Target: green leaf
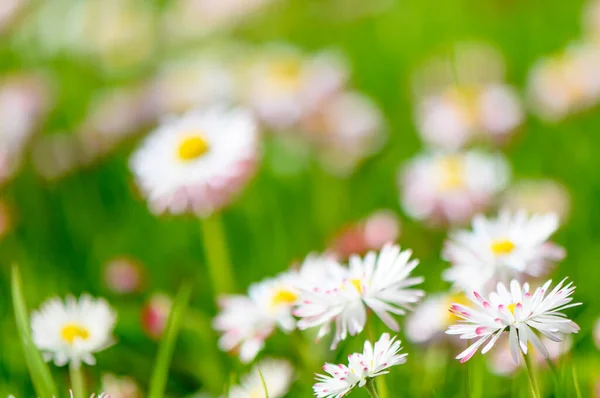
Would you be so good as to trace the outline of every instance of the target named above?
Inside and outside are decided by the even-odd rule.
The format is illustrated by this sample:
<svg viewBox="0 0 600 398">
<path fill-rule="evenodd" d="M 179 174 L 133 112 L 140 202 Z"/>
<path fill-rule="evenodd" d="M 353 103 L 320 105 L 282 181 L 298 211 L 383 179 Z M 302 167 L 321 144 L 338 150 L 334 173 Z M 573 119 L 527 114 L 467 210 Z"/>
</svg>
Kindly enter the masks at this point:
<svg viewBox="0 0 600 398">
<path fill-rule="evenodd" d="M 35 346 L 31 337 L 30 322 L 22 288 L 22 284 L 18 266 L 13 265 L 12 270 L 11 286 L 13 306 L 18 333 L 23 346 L 26 361 L 29 373 L 37 395 L 41 397 L 47 397 L 58 396 L 56 386 L 47 365 L 44 361 L 40 353 Z"/>
<path fill-rule="evenodd" d="M 167 324 L 160 342 L 158 353 L 150 381 L 149 394 L 149 398 L 163 398 L 168 376 L 168 372 L 174 349 L 176 340 L 187 308 L 191 293 L 191 284 L 185 283 L 179 290 L 171 310 Z"/>
</svg>

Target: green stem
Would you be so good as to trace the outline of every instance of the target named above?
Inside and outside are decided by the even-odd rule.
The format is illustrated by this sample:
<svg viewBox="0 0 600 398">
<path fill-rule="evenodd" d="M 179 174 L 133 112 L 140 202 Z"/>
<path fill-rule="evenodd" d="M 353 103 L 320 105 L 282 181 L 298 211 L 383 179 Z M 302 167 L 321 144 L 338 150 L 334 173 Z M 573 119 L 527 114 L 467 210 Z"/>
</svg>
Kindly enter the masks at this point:
<svg viewBox="0 0 600 398">
<path fill-rule="evenodd" d="M 530 355 L 522 353 L 524 358 L 529 379 L 531 388 L 533 395 L 534 398 L 541 398 L 541 396 L 537 380 L 533 366 Z"/>
<path fill-rule="evenodd" d="M 69 367 L 69 373 L 71 385 L 71 389 L 73 393 L 73 398 L 84 398 L 85 396 L 84 378 L 82 370 L 82 364 L 75 364 L 74 362 L 70 362 Z"/>
<path fill-rule="evenodd" d="M 369 394 L 371 398 L 379 398 L 376 387 L 375 386 L 374 379 L 370 378 L 371 379 L 368 379 L 365 385 L 365 387 Z"/>
<path fill-rule="evenodd" d="M 572 373 L 574 386 L 577 398 L 582 398 L 580 387 L 578 379 L 575 365 L 573 363 L 572 369 Z"/>
<path fill-rule="evenodd" d="M 216 214 L 202 220 L 202 236 L 209 275 L 212 282 L 213 290 L 215 294 L 230 293 L 234 291 L 234 281 L 233 274 L 222 223 L 219 215 Z"/>
</svg>

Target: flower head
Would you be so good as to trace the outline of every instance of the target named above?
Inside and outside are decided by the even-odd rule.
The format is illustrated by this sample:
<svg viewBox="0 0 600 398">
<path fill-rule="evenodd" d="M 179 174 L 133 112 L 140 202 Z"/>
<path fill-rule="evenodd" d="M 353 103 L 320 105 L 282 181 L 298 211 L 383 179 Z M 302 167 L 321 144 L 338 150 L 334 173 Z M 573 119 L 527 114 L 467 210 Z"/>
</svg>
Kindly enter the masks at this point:
<svg viewBox="0 0 600 398">
<path fill-rule="evenodd" d="M 275 359 L 264 359 L 254 366 L 251 372 L 244 376 L 241 381 L 240 385 L 230 387 L 228 398 L 237 398 L 260 397 L 265 396 L 265 385 L 269 397 L 276 398 L 281 398 L 285 396 L 293 379 L 294 374 L 292 366 L 288 361 Z"/>
<path fill-rule="evenodd" d="M 342 364 L 336 365 L 328 363 L 324 365 L 323 370 L 330 375 L 316 374 L 317 383 L 313 387 L 315 395 L 319 398 L 341 398 L 357 386 L 360 387 L 364 386 L 368 380 L 381 375 L 389 373 L 389 368 L 393 366 L 405 363 L 407 354 L 398 354 L 401 349 L 401 342 L 394 337 L 390 339 L 390 335 L 385 332 L 373 346 L 370 341 L 365 341 L 363 352 L 349 355 L 347 366 Z"/>
<path fill-rule="evenodd" d="M 482 345 L 482 354 L 487 353 L 496 343 L 505 330 L 509 332 L 509 343 L 511 355 L 515 363 L 519 363 L 520 351 L 527 354 L 530 345 L 545 357 L 549 357 L 548 351 L 537 335 L 535 331 L 554 341 L 562 341 L 565 335 L 579 332 L 579 326 L 568 318 L 560 311 L 582 304 L 573 302 L 571 295 L 575 289 L 571 282 L 565 285 L 566 278 L 548 293 L 552 280 L 547 281 L 543 286 L 536 289 L 532 294 L 527 283 L 522 286 L 515 280 L 511 281 L 509 291 L 503 283 L 498 283 L 496 292 L 492 292 L 487 300 L 475 291 L 469 298 L 476 306 L 475 308 L 460 304 L 453 304 L 449 311 L 461 319 L 458 323 L 449 327 L 446 333 L 453 335 L 458 335 L 462 339 L 475 339 L 474 343 L 456 357 L 463 362 L 469 360 Z"/>
<path fill-rule="evenodd" d="M 93 354 L 106 348 L 113 344 L 112 333 L 116 320 L 116 315 L 104 299 L 95 299 L 88 295 L 82 295 L 78 300 L 70 295 L 64 302 L 57 298 L 51 299 L 44 303 L 39 310 L 32 313 L 31 317 L 32 335 L 35 344 L 42 352 L 46 361 L 53 360 L 57 366 L 62 366 L 70 362 L 78 366 L 81 361 L 93 366 L 95 362 Z"/>
<path fill-rule="evenodd" d="M 470 151 L 462 153 L 428 153 L 420 155 L 410 161 L 403 170 L 400 176 L 401 198 L 404 209 L 414 218 L 429 221 L 433 223 L 461 223 L 467 221 L 477 212 L 487 208 L 491 203 L 495 195 L 505 187 L 509 179 L 509 167 L 505 159 L 499 155 L 491 155 L 475 151 Z"/>
<path fill-rule="evenodd" d="M 227 110 L 218 108 L 189 112 L 180 118 L 167 121 L 148 137 L 131 159 L 131 169 L 141 190 L 148 200 L 152 210 L 157 213 L 169 212 L 174 213 L 192 212 L 202 216 L 206 216 L 226 205 L 239 190 L 243 187 L 253 174 L 258 158 L 258 145 L 257 128 L 253 118 L 248 112 L 240 109 Z"/>
<path fill-rule="evenodd" d="M 387 244 L 379 253 L 370 252 L 362 258 L 355 255 L 350 258 L 348 267 L 339 266 L 330 268 L 329 273 L 320 283 L 303 285 L 300 289 L 301 295 L 294 315 L 301 318 L 298 323 L 300 330 L 320 325 L 318 338 L 328 334 L 333 322 L 337 326 L 331 348 L 336 348 L 338 342 L 345 339 L 348 335 L 356 335 L 363 330 L 366 320 L 368 307 L 389 327 L 396 332 L 400 329 L 398 323 L 390 314 L 404 315 L 411 305 L 417 302 L 424 293 L 412 287 L 423 282 L 423 277 L 411 277 L 410 273 L 418 264 L 417 260 L 410 260 L 411 250 L 401 251 L 399 246 Z"/>
<path fill-rule="evenodd" d="M 444 278 L 463 290 L 486 289 L 492 287 L 499 281 L 507 283 L 511 279 L 525 276 L 542 277 L 554 262 L 561 260 L 564 256 L 564 250 L 548 240 L 558 227 L 558 215 L 551 213 L 542 215 L 536 214 L 529 216 L 523 211 L 513 213 L 503 210 L 496 219 L 486 219 L 483 215 L 474 216 L 472 231 L 462 230 L 454 233 L 446 244 L 443 254 L 444 258 L 452 263 L 452 267 L 445 271 Z"/>
</svg>

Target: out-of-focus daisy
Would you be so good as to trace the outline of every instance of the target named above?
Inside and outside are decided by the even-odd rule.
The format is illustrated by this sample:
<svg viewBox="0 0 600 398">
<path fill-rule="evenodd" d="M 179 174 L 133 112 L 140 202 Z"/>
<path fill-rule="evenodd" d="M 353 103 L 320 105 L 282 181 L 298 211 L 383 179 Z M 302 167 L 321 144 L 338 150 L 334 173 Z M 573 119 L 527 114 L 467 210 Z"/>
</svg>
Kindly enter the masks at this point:
<svg viewBox="0 0 600 398">
<path fill-rule="evenodd" d="M 0 34 L 4 33 L 11 25 L 18 16 L 21 11 L 27 6 L 28 0 L 4 0 L 0 5 Z"/>
<path fill-rule="evenodd" d="M 276 398 L 281 398 L 285 396 L 294 377 L 294 371 L 291 365 L 288 361 L 268 358 L 261 361 L 253 367 L 252 371 L 246 375 L 241 380 L 240 385 L 235 385 L 230 388 L 226 398 L 245 398 L 262 397 L 266 396 Z M 266 387 L 267 393 L 264 392 Z"/>
<path fill-rule="evenodd" d="M 143 394 L 138 385 L 133 378 L 126 376 L 117 376 L 111 373 L 107 373 L 102 376 L 101 382 L 103 391 L 110 395 L 110 398 L 142 398 Z"/>
<path fill-rule="evenodd" d="M 318 284 L 305 284 L 300 289 L 301 293 L 298 306 L 294 311 L 294 315 L 301 318 L 298 322 L 298 328 L 303 329 L 320 326 L 317 339 L 328 334 L 333 322 L 336 328 L 331 348 L 335 348 L 340 340 L 344 340 L 348 334 L 352 336 L 361 332 L 367 320 L 367 308 L 371 309 L 391 330 L 398 331 L 400 327 L 391 314 L 404 315 L 411 305 L 419 301 L 425 292 L 412 288 L 423 281 L 423 277 L 411 277 L 410 273 L 418 264 L 418 260 L 410 259 L 412 253 L 410 250 L 400 251 L 400 247 L 395 245 L 385 245 L 379 253 L 372 251 L 362 258 L 356 255 L 350 257 L 348 268 L 336 268 Z"/>
<path fill-rule="evenodd" d="M 142 287 L 144 275 L 142 266 L 136 261 L 127 257 L 120 257 L 110 260 L 104 267 L 104 281 L 106 286 L 114 293 L 125 294 L 137 291 Z"/>
<path fill-rule="evenodd" d="M 390 339 L 390 335 L 385 332 L 373 346 L 370 341 L 365 341 L 363 352 L 349 355 L 348 359 L 349 361 L 347 366 L 342 364 L 336 365 L 327 363 L 323 366 L 323 370 L 329 375 L 316 374 L 317 383 L 313 386 L 313 390 L 317 398 L 341 398 L 347 394 L 356 387 L 362 387 L 371 379 L 381 375 L 389 373 L 390 367 L 406 363 L 407 354 L 399 354 L 401 347 L 401 342 L 394 337 Z"/>
<path fill-rule="evenodd" d="M 106 348 L 113 344 L 112 332 L 116 322 L 116 315 L 104 299 L 95 299 L 88 295 L 82 295 L 77 301 L 73 296 L 67 297 L 65 302 L 57 298 L 51 299 L 44 303 L 39 310 L 32 313 L 31 318 L 32 335 L 34 343 L 40 350 L 47 361 L 53 360 L 57 366 L 62 366 L 70 362 L 74 366 L 79 366 L 81 361 L 94 366 L 95 360 L 93 354 Z"/>
<path fill-rule="evenodd" d="M 502 141 L 522 123 L 524 113 L 518 95 L 511 87 L 497 83 L 491 83 L 480 86 L 451 86 L 440 93 L 423 98 L 418 108 L 417 121 L 422 137 L 428 144 L 447 149 L 458 149 L 470 141 L 486 135 L 494 141 Z"/>
<path fill-rule="evenodd" d="M 33 132 L 40 122 L 43 115 L 48 110 L 48 89 L 43 81 L 38 77 L 30 75 L 20 75 L 16 76 L 10 76 L 0 81 L 0 119 L 4 121 L 0 126 L 0 184 L 12 176 L 20 164 L 21 156 Z"/>
<path fill-rule="evenodd" d="M 508 375 L 512 374 L 520 368 L 511 358 L 509 343 L 508 338 L 503 337 L 497 342 L 498 349 L 491 353 L 488 361 L 488 365 L 492 372 L 499 375 Z M 557 361 L 562 355 L 570 351 L 572 344 L 572 340 L 569 335 L 562 341 L 558 342 L 541 335 L 540 341 L 546 348 L 549 354 L 548 358 L 553 361 Z M 529 343 L 528 352 L 539 366 L 545 366 L 547 359 Z"/>
<path fill-rule="evenodd" d="M 498 283 L 497 290 L 489 295 L 489 302 L 476 292 L 468 297 L 476 306 L 475 308 L 459 304 L 453 304 L 450 311 L 462 320 L 457 324 L 449 327 L 446 333 L 458 336 L 463 339 L 476 341 L 455 358 L 463 362 L 468 361 L 483 345 L 482 354 L 486 353 L 490 350 L 505 331 L 509 331 L 509 343 L 511 355 L 515 363 L 520 363 L 520 352 L 527 355 L 530 344 L 546 358 L 550 356 L 547 349 L 540 340 L 535 331 L 554 341 L 562 341 L 565 335 L 576 333 L 580 330 L 579 326 L 568 318 L 560 311 L 582 304 L 573 302 L 571 295 L 575 289 L 571 282 L 565 285 L 565 278 L 552 291 L 548 292 L 552 280 L 548 281 L 531 294 L 527 283 L 522 286 L 515 279 L 510 282 L 510 292 L 503 283 Z"/>
<path fill-rule="evenodd" d="M 330 96 L 339 90 L 347 80 L 347 69 L 344 61 L 336 54 L 329 52 L 325 52 L 310 56 L 305 56 L 295 49 L 288 47 L 276 47 L 257 54 L 256 59 L 249 67 L 245 80 L 248 84 L 244 91 L 246 100 L 264 122 L 274 128 L 288 128 L 296 124 L 306 115 L 316 109 Z"/>
<path fill-rule="evenodd" d="M 434 342 L 443 339 L 447 336 L 445 332 L 450 325 L 460 319 L 448 311 L 453 303 L 467 304 L 469 302 L 467 298 L 463 293 L 455 292 L 456 293 L 448 292 L 446 293 L 430 294 L 420 303 L 415 308 L 407 317 L 405 328 L 405 332 L 408 339 L 412 342 L 421 344 Z"/>
<path fill-rule="evenodd" d="M 91 398 L 118 398 L 103 392 L 98 395 L 97 396 L 94 392 L 90 397 Z M 73 393 L 70 389 L 69 394 L 70 392 L 70 398 L 75 398 Z"/>
<path fill-rule="evenodd" d="M 558 229 L 558 216 L 553 213 L 528 215 L 524 210 L 514 213 L 503 211 L 494 219 L 487 219 L 482 214 L 474 217 L 471 231 L 461 230 L 453 233 L 445 245 L 443 257 L 453 265 L 443 273 L 443 278 L 466 292 L 474 289 L 486 291 L 495 286 L 498 281 L 507 282 L 514 278 L 533 277 L 543 276 L 555 262 L 563 259 L 565 255 L 563 248 L 549 241 L 550 236 Z"/>
<path fill-rule="evenodd" d="M 306 116 L 301 127 L 309 140 L 316 148 L 326 169 L 335 174 L 347 174 L 355 169 L 358 163 L 374 153 L 380 148 L 385 138 L 383 120 L 380 110 L 370 99 L 358 93 L 350 92 L 341 92 L 331 97 Z"/>
<path fill-rule="evenodd" d="M 258 161 L 258 138 L 257 127 L 253 118 L 247 111 L 240 109 L 211 108 L 206 110 L 192 111 L 179 118 L 166 121 L 150 135 L 133 155 L 130 163 L 132 171 L 141 190 L 147 198 L 151 210 L 156 213 L 170 212 L 175 213 L 192 212 L 201 216 L 206 216 L 228 204 L 253 175 Z"/>
<path fill-rule="evenodd" d="M 509 179 L 509 167 L 505 159 L 500 155 L 491 155 L 475 151 L 469 151 L 462 153 L 426 153 L 419 155 L 408 162 L 403 169 L 399 177 L 402 204 L 406 212 L 414 218 L 435 223 L 462 223 L 470 219 L 474 214 L 487 208 L 493 200 L 495 195 L 505 187 Z"/>
<path fill-rule="evenodd" d="M 141 313 L 141 322 L 143 330 L 153 339 L 157 340 L 161 337 L 167 322 L 172 305 L 172 301 L 170 297 L 161 293 L 157 293 L 152 295 L 143 307 Z"/>
<path fill-rule="evenodd" d="M 344 228 L 336 237 L 331 246 L 333 251 L 342 258 L 346 258 L 355 253 L 363 254 L 370 250 L 379 250 L 387 243 L 397 241 L 400 234 L 400 221 L 394 212 L 387 210 L 380 210 L 373 213 L 366 218 L 357 223 Z"/>
<path fill-rule="evenodd" d="M 185 113 L 190 110 L 216 103 L 234 103 L 238 82 L 230 64 L 234 61 L 229 63 L 217 54 L 204 53 L 197 57 L 184 59 L 171 62 L 163 66 L 158 75 L 152 84 L 152 94 L 159 113 L 164 115 Z"/>
<path fill-rule="evenodd" d="M 528 96 L 533 108 L 542 118 L 552 121 L 557 121 L 571 114 L 593 106 L 600 100 L 600 76 L 597 72 L 600 67 L 600 47 L 587 43 L 572 45 L 560 54 L 542 59 L 535 65 L 530 72 L 528 80 Z"/>
<path fill-rule="evenodd" d="M 556 213 L 562 222 L 567 218 L 570 211 L 571 200 L 568 190 L 562 185 L 555 181 L 543 179 L 544 180 L 524 180 L 516 182 L 507 188 L 500 199 L 500 208 L 508 209 L 513 211 L 524 210 L 532 213 L 536 212 L 541 213 Z"/>
<path fill-rule="evenodd" d="M 197 38 L 229 28 L 234 25 L 241 22 L 248 17 L 259 11 L 274 0 L 176 0 L 170 3 L 165 13 L 164 22 L 165 36 L 169 39 L 175 41 Z"/>
<path fill-rule="evenodd" d="M 103 66 L 112 69 L 127 68 L 136 66 L 148 60 L 152 54 L 156 40 L 148 40 L 154 36 L 154 22 L 151 8 L 144 1 L 136 0 L 91 0 L 84 2 L 79 2 L 70 5 L 64 24 L 66 45 L 70 48 L 84 54 L 96 57 L 101 61 Z"/>
<path fill-rule="evenodd" d="M 213 321 L 213 327 L 223 334 L 219 340 L 219 347 L 225 351 L 236 351 L 242 362 L 250 362 L 263 347 L 265 341 L 278 327 L 285 332 L 295 330 L 296 322 L 292 315 L 292 308 L 299 303 L 300 297 L 299 286 L 318 283 L 325 277 L 342 268 L 329 256 L 308 255 L 299 269 L 292 269 L 276 276 L 251 285 L 248 290 L 248 295 L 227 295 L 219 297 L 218 302 L 220 307 L 220 311 Z"/>
</svg>

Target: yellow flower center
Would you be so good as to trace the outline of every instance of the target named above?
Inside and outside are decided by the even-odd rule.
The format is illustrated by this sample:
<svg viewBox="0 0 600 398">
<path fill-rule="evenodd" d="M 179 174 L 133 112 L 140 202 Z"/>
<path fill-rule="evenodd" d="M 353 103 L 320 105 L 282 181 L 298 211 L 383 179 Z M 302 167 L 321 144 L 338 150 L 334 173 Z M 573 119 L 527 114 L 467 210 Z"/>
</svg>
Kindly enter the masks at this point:
<svg viewBox="0 0 600 398">
<path fill-rule="evenodd" d="M 89 339 L 90 335 L 88 329 L 79 325 L 75 324 L 67 324 L 62 328 L 61 333 L 61 338 L 68 343 L 72 344 L 76 338 L 83 340 Z"/>
<path fill-rule="evenodd" d="M 189 136 L 183 140 L 179 146 L 178 151 L 178 155 L 181 160 L 185 161 L 189 161 L 194 160 L 202 156 L 209 150 L 209 146 L 206 140 L 202 136 L 201 134 L 196 133 L 196 134 Z"/>
<path fill-rule="evenodd" d="M 296 302 L 298 297 L 297 294 L 292 291 L 284 289 L 278 289 L 273 296 L 271 300 L 272 306 L 286 305 L 290 305 Z"/>
<path fill-rule="evenodd" d="M 280 87 L 292 89 L 297 88 L 300 84 L 300 78 L 302 69 L 299 61 L 295 59 L 288 59 L 275 63 L 271 68 L 271 75 L 274 81 Z"/>
<path fill-rule="evenodd" d="M 362 287 L 361 280 L 359 279 L 351 279 L 350 282 L 355 288 L 359 293 L 362 293 Z"/>
<path fill-rule="evenodd" d="M 510 240 L 502 239 L 501 240 L 497 240 L 492 242 L 490 246 L 492 252 L 496 255 L 504 255 L 509 254 L 514 250 L 515 246 Z"/>
<path fill-rule="evenodd" d="M 464 174 L 465 174 L 464 160 L 459 156 L 448 156 L 441 160 L 439 165 L 441 174 L 440 186 L 442 190 L 450 190 L 462 188 L 465 184 Z"/>
<path fill-rule="evenodd" d="M 517 307 L 517 303 L 512 303 L 508 305 L 507 308 L 511 313 L 514 316 L 516 305 Z"/>
</svg>

